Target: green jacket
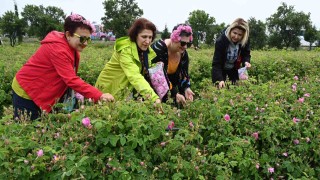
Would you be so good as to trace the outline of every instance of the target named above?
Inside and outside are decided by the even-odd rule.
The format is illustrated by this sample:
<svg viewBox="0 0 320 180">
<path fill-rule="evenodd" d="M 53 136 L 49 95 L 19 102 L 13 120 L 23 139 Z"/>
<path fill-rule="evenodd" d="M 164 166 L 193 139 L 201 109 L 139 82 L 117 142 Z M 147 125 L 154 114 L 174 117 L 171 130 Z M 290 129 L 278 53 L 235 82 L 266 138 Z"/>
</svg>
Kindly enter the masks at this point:
<svg viewBox="0 0 320 180">
<path fill-rule="evenodd" d="M 95 85 L 98 89 L 105 93 L 109 93 L 113 95 L 117 99 L 122 99 L 127 98 L 134 88 L 138 92 L 147 100 L 148 95 L 152 101 L 154 101 L 159 98 L 150 85 L 145 79 L 141 72 L 142 66 L 139 58 L 137 46 L 135 42 L 130 41 L 129 37 L 122 37 L 117 39 L 114 46 L 114 52 L 110 60 L 106 64 L 104 68 L 101 72 L 99 76 Z M 148 59 L 149 65 L 151 65 L 151 60 L 156 57 L 156 53 L 149 46 L 149 50 Z"/>
</svg>

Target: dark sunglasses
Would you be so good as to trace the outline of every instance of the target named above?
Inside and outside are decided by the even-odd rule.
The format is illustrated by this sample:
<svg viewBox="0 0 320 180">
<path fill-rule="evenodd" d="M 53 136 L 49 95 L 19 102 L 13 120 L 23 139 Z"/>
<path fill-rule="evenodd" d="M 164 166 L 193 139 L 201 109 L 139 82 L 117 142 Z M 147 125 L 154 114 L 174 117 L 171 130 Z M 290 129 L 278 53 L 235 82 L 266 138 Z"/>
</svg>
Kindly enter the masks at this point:
<svg viewBox="0 0 320 180">
<path fill-rule="evenodd" d="M 193 42 L 188 42 L 180 41 L 180 45 L 183 46 L 187 45 L 187 47 L 190 47 L 192 43 Z"/>
<path fill-rule="evenodd" d="M 80 43 L 83 44 L 87 41 L 88 44 L 92 43 L 91 42 L 91 38 L 89 37 L 83 36 L 77 35 L 79 34 L 74 33 L 75 36 L 79 38 L 80 38 Z"/>
</svg>

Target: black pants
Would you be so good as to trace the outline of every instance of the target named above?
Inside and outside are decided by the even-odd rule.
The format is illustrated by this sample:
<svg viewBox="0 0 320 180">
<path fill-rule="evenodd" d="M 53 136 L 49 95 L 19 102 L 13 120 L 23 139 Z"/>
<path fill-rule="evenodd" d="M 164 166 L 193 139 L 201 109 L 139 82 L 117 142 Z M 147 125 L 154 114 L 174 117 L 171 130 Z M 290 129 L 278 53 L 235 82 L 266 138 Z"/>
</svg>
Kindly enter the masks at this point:
<svg viewBox="0 0 320 180">
<path fill-rule="evenodd" d="M 236 81 L 240 79 L 239 78 L 238 72 L 236 68 L 232 68 L 234 69 L 227 70 L 223 70 L 222 73 L 224 81 L 226 81 L 228 75 L 229 80 L 233 83 L 231 84 L 235 84 Z"/>
<path fill-rule="evenodd" d="M 12 90 L 13 96 L 13 101 L 14 115 L 14 119 L 21 119 L 21 115 L 22 117 L 24 114 L 28 115 L 26 116 L 32 120 L 34 120 L 40 117 L 41 113 L 41 111 L 39 107 L 34 103 L 34 101 L 23 98 L 19 96 Z"/>
</svg>

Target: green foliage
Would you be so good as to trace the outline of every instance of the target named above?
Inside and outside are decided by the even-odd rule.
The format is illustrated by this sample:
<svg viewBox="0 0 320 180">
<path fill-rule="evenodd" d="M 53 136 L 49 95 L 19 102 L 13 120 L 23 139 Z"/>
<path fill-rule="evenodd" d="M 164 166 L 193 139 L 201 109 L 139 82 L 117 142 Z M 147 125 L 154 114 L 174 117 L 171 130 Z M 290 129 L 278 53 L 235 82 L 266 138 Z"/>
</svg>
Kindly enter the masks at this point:
<svg viewBox="0 0 320 180">
<path fill-rule="evenodd" d="M 308 26 L 311 24 L 310 17 L 310 13 L 306 14 L 302 12 L 295 12 L 294 6 L 287 6 L 287 4 L 286 3 L 282 3 L 282 5 L 278 7 L 277 12 L 270 16 L 267 20 L 268 31 L 270 32 L 271 39 L 268 43 L 270 47 L 276 47 L 280 49 L 284 47 L 287 49 L 290 47 L 297 49 L 300 45 L 299 39 L 298 36 L 301 35 L 301 32 L 303 28 Z"/>
<path fill-rule="evenodd" d="M 79 104 L 80 108 L 70 114 L 54 113 L 42 116 L 40 121 L 22 120 L 16 123 L 12 118 L 12 110 L 6 105 L 11 112 L 5 112 L 0 121 L 0 179 L 146 179 L 308 179 L 320 179 L 320 155 L 319 151 L 320 131 L 318 127 L 320 115 L 319 93 L 320 81 L 317 71 L 320 67 L 320 57 L 318 51 L 286 51 L 282 50 L 252 51 L 252 67 L 249 71 L 249 81 L 240 81 L 238 85 L 219 90 L 211 85 L 211 65 L 213 53 L 213 48 L 197 50 L 189 49 L 192 88 L 196 94 L 195 101 L 182 108 L 173 107 L 169 104 L 163 104 L 164 114 L 159 114 L 150 102 L 122 101 L 111 103 L 94 104 L 88 100 Z M 40 44 L 22 44 L 14 48 L 4 46 L 0 48 L 0 53 L 4 55 L 0 60 L 1 84 L 10 88 L 10 83 L 15 73 L 36 50 Z M 81 53 L 79 77 L 93 84 L 99 73 L 112 54 L 112 46 L 98 44 L 94 43 Z M 178 131 L 164 131 L 172 120 Z M 86 116 L 91 120 L 91 126 L 85 127 L 81 122 Z M 3 92 L 8 93 L 8 89 L 0 89 L 0 104 Z M 38 156 L 38 150 L 43 150 L 43 156 Z M 231 117 L 228 121 L 223 117 L 227 114 Z M 269 168 L 274 168 L 274 173 L 269 172 Z"/>
<path fill-rule="evenodd" d="M 10 37 L 14 38 L 14 41 L 17 35 L 20 44 L 22 41 L 22 33 L 25 27 L 26 27 L 26 23 L 15 14 L 18 14 L 11 11 L 7 11 L 0 20 L 0 29 L 2 29 L 2 32 L 5 33 L 9 34 Z"/>
<path fill-rule="evenodd" d="M 170 38 L 171 33 L 168 31 L 167 25 L 166 25 L 164 30 L 161 34 L 161 39 L 163 40 L 169 38 Z"/>
<path fill-rule="evenodd" d="M 318 37 L 318 32 L 315 26 L 310 26 L 312 27 L 307 27 L 304 34 L 304 40 L 308 41 L 310 43 L 309 50 L 311 50 L 311 45 L 315 42 L 320 39 L 319 35 Z"/>
<path fill-rule="evenodd" d="M 197 48 L 199 45 L 199 41 L 198 32 L 203 31 L 205 31 L 207 35 L 208 34 L 214 33 L 212 28 L 209 28 L 213 26 L 215 22 L 215 18 L 210 16 L 209 15 L 209 14 L 202 10 L 195 10 L 189 13 L 188 22 L 191 26 L 193 30 L 194 34 L 193 39 L 194 37 L 193 43 Z"/>
<path fill-rule="evenodd" d="M 63 31 L 63 26 L 65 15 L 64 11 L 60 8 L 52 6 L 45 7 L 42 5 L 38 6 L 34 5 L 26 5 L 23 10 L 22 15 L 25 22 L 29 24 L 28 30 L 27 31 L 30 36 L 34 36 L 38 37 L 42 40 L 51 30 Z"/>
<path fill-rule="evenodd" d="M 105 11 L 105 17 L 102 17 L 101 19 L 103 23 L 105 28 L 110 29 L 112 29 L 118 38 L 119 37 L 127 35 L 127 31 L 130 27 L 135 19 L 136 19 L 142 15 L 143 15 L 143 10 L 139 8 L 137 3 L 133 0 L 107 0 L 103 2 L 103 4 Z"/>
<path fill-rule="evenodd" d="M 266 31 L 266 26 L 263 22 L 259 20 L 257 21 L 255 18 L 251 17 L 248 22 L 249 23 L 250 31 L 250 47 L 252 50 L 256 50 L 263 49 L 266 45 L 267 38 Z"/>
<path fill-rule="evenodd" d="M 206 34 L 206 39 L 205 43 L 210 46 L 212 47 L 214 44 L 216 39 L 220 34 L 226 27 L 225 23 L 220 23 L 222 24 L 217 24 L 209 27 L 209 31 L 207 32 L 210 32 Z"/>
</svg>

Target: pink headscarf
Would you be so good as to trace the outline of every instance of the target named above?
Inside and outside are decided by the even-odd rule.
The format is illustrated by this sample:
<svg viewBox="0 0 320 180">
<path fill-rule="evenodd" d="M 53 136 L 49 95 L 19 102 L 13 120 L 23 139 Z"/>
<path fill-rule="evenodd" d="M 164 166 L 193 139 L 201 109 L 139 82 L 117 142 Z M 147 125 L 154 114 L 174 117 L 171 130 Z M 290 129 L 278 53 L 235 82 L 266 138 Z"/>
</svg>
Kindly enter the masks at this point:
<svg viewBox="0 0 320 180">
<path fill-rule="evenodd" d="M 189 25 L 185 25 L 181 24 L 183 25 L 179 25 L 175 31 L 174 29 L 172 33 L 171 34 L 170 39 L 174 42 L 179 42 L 181 40 L 181 36 L 180 36 L 182 32 L 191 33 L 190 37 L 190 41 L 194 40 L 193 39 L 192 33 L 192 29 Z"/>
<path fill-rule="evenodd" d="M 72 14 L 67 17 L 70 17 L 71 21 L 78 22 L 82 22 L 82 23 L 87 25 L 91 27 L 92 28 L 92 32 L 95 32 L 96 31 L 95 27 L 91 24 L 89 20 L 85 20 L 81 15 L 74 13 L 70 13 Z"/>
</svg>

